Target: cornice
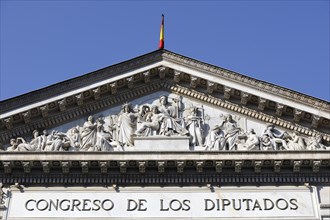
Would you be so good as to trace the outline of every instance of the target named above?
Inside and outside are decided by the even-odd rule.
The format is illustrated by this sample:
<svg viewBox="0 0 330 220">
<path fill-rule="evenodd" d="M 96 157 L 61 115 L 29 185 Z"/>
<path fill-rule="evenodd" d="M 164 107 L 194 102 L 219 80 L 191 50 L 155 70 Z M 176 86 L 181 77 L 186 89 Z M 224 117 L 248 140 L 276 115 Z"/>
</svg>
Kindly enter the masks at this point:
<svg viewBox="0 0 330 220">
<path fill-rule="evenodd" d="M 112 183 L 129 185 L 134 184 L 164 184 L 168 185 L 187 184 L 204 184 L 208 183 L 219 185 L 228 183 L 243 184 L 291 183 L 313 183 L 318 184 L 330 182 L 330 152 L 324 151 L 310 152 L 306 151 L 300 152 L 290 151 L 278 152 L 190 152 L 113 152 L 109 153 L 99 152 L 37 152 L 5 152 L 0 154 L 0 177 L 5 185 L 14 183 L 27 184 L 45 183 L 50 184 L 99 184 Z"/>
<path fill-rule="evenodd" d="M 217 75 L 236 82 L 252 87 L 256 88 L 267 93 L 271 93 L 275 95 L 289 99 L 295 102 L 299 102 L 310 106 L 316 108 L 324 110 L 330 113 L 330 103 L 326 101 L 309 96 L 289 89 L 266 82 L 249 77 L 236 72 L 219 67 L 196 60 L 191 58 L 174 53 L 169 51 L 164 50 L 163 57 L 163 59 L 171 61 L 181 65 L 183 65 L 206 72 Z"/>
<path fill-rule="evenodd" d="M 64 161 L 68 160 L 72 161 L 89 160 L 101 161 L 120 160 L 195 160 L 250 160 L 266 160 L 270 159 L 275 160 L 317 160 L 328 161 L 323 165 L 330 166 L 330 151 L 321 150 L 319 151 L 291 151 L 285 150 L 287 151 L 188 151 L 128 151 L 122 152 L 118 151 L 110 152 L 97 152 L 99 151 L 83 152 L 79 151 L 73 152 L 56 151 L 52 152 L 44 152 L 46 151 L 36 152 L 31 151 L 23 152 L 0 152 L 0 161 L 17 161 L 25 160 L 29 161 L 38 160 L 59 160 Z"/>
<path fill-rule="evenodd" d="M 37 90 L 15 97 L 6 100 L 0 101 L 0 114 L 26 105 L 32 103 L 47 99 L 54 96 L 73 90 L 87 86 L 90 84 L 98 82 L 108 78 L 117 76 L 121 74 L 138 68 L 144 66 L 160 61 L 162 58 L 161 54 L 161 50 L 157 50 L 147 54 L 116 64 L 95 71 L 64 81 L 60 82 L 44 88 Z"/>
</svg>

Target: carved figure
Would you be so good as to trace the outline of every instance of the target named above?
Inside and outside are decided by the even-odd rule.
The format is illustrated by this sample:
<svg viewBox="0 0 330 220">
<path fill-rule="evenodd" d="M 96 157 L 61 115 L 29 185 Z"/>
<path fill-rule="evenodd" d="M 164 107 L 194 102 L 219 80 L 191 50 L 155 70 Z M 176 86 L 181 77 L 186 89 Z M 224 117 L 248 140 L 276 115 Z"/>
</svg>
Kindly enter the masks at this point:
<svg viewBox="0 0 330 220">
<path fill-rule="evenodd" d="M 60 140 L 58 146 L 57 150 L 60 151 L 74 151 L 76 150 L 72 145 L 71 147 L 71 142 L 69 138 L 66 133 L 58 132 L 56 134 L 56 138 L 58 138 Z"/>
<path fill-rule="evenodd" d="M 57 131 L 52 131 L 50 135 L 48 135 L 45 137 L 46 141 L 44 142 L 46 142 L 43 150 L 46 151 L 55 151 L 56 149 L 55 144 L 56 146 L 55 133 Z"/>
<path fill-rule="evenodd" d="M 173 99 L 173 101 L 172 105 L 169 105 L 168 101 L 168 97 L 164 95 L 162 95 L 159 99 L 159 103 L 160 103 L 159 107 L 159 111 L 163 114 L 163 120 L 160 127 L 160 131 L 159 134 L 169 136 L 177 134 L 183 136 L 188 134 L 189 132 L 183 127 L 180 124 L 181 119 L 179 117 L 178 119 L 179 112 L 180 102 L 179 104 L 179 99 Z"/>
<path fill-rule="evenodd" d="M 326 147 L 326 146 L 322 144 L 322 136 L 320 135 L 318 135 L 314 137 L 310 137 L 307 141 L 307 148 L 305 149 L 310 150 L 330 150 L 330 147 Z"/>
<path fill-rule="evenodd" d="M 42 143 L 41 150 L 43 151 L 45 148 L 47 144 L 47 140 L 48 132 L 47 130 L 43 130 L 43 134 L 41 135 L 42 139 Z"/>
<path fill-rule="evenodd" d="M 119 136 L 118 117 L 117 115 L 110 115 L 109 118 L 109 123 L 108 127 L 109 133 L 110 133 L 113 140 L 117 140 L 119 139 L 118 136 Z"/>
<path fill-rule="evenodd" d="M 78 127 L 74 127 L 68 131 L 68 135 L 67 135 L 70 141 L 70 145 L 76 149 L 74 150 L 79 150 L 81 146 L 81 139 L 79 131 L 79 128 Z"/>
<path fill-rule="evenodd" d="M 270 139 L 273 146 L 274 150 L 279 150 L 288 149 L 286 142 L 284 139 L 286 134 L 286 132 L 283 132 L 283 133 L 276 129 L 275 130 L 275 126 L 272 124 L 267 124 L 266 128 L 265 129 L 262 134 L 262 135 L 267 134 Z"/>
<path fill-rule="evenodd" d="M 243 148 L 240 150 L 260 150 L 259 145 L 260 147 L 260 143 L 259 138 L 256 134 L 254 130 L 255 129 L 250 129 L 248 135 L 246 136 L 246 140 L 244 144 L 243 143 Z"/>
<path fill-rule="evenodd" d="M 142 107 L 141 105 L 139 109 L 138 107 L 138 115 L 137 119 L 138 127 L 137 125 L 138 129 L 140 127 L 139 124 L 140 123 L 142 123 L 146 121 L 146 117 L 149 112 L 151 112 L 151 110 L 149 106 L 147 105 L 142 105 Z"/>
<path fill-rule="evenodd" d="M 299 136 L 297 132 L 293 132 L 290 136 L 289 140 L 288 138 L 287 146 L 287 150 L 304 150 L 306 149 L 306 145 L 304 140 L 300 135 Z"/>
<path fill-rule="evenodd" d="M 10 138 L 10 145 L 7 149 L 7 151 L 18 151 L 17 146 L 18 148 L 18 144 L 16 139 L 12 138 L 11 140 Z"/>
<path fill-rule="evenodd" d="M 30 144 L 30 149 L 27 150 L 29 151 L 42 151 L 43 149 L 44 144 L 43 137 L 41 136 L 39 136 L 39 132 L 36 130 L 33 131 L 33 136 L 34 138 L 30 141 L 29 146 Z"/>
<path fill-rule="evenodd" d="M 64 133 L 56 131 L 52 131 L 52 133 L 51 134 L 47 136 L 47 140 L 46 145 L 44 149 L 46 151 L 69 151 L 69 148 L 71 152 L 72 151 L 75 149 L 71 146 L 71 142 L 68 136 Z"/>
<path fill-rule="evenodd" d="M 189 146 L 204 146 L 206 150 L 330 150 L 329 142 L 323 142 L 322 136 L 318 135 L 314 137 L 302 137 L 296 132 L 292 133 L 282 132 L 276 128 L 273 124 L 267 124 L 266 128 L 261 133 L 259 137 L 253 129 L 247 133 L 242 129 L 246 127 L 247 120 L 241 120 L 234 115 L 229 114 L 221 117 L 222 121 L 216 125 L 213 129 L 210 129 L 209 122 L 213 124 L 217 123 L 216 119 L 214 115 L 215 110 L 207 113 L 212 113 L 211 117 L 204 113 L 204 108 L 185 100 L 183 104 L 180 97 L 171 99 L 165 95 L 161 95 L 156 106 L 151 106 L 151 102 L 136 106 L 133 111 L 131 104 L 127 103 L 123 105 L 118 115 L 111 115 L 106 118 L 100 117 L 95 120 L 91 115 L 85 122 L 82 127 L 78 126 L 73 127 L 65 133 L 54 130 L 49 134 L 45 129 L 40 136 L 38 131 L 34 129 L 32 139 L 25 139 L 31 141 L 25 141 L 24 137 L 18 137 L 10 139 L 10 144 L 5 146 L 7 151 L 111 151 L 128 150 L 126 147 L 134 146 L 134 136 L 140 136 L 163 135 L 169 136 L 180 135 L 189 135 L 190 139 Z M 3 150 L 0 143 L 0 151 Z"/>
<path fill-rule="evenodd" d="M 220 124 L 220 128 L 223 130 L 225 139 L 224 141 L 226 150 L 235 150 L 235 147 L 238 136 L 241 130 L 242 129 L 238 127 L 236 122 L 232 119 L 232 115 L 228 114 L 227 116 L 226 114 L 224 121 Z"/>
<path fill-rule="evenodd" d="M 113 147 L 117 145 L 116 143 L 112 141 L 110 132 L 106 131 L 103 126 L 105 122 L 104 123 L 103 119 L 99 118 L 97 121 L 97 131 L 95 149 L 97 151 L 113 151 Z"/>
<path fill-rule="evenodd" d="M 275 150 L 273 145 L 271 139 L 268 134 L 263 134 L 261 137 L 261 150 Z"/>
<path fill-rule="evenodd" d="M 225 142 L 224 134 L 220 127 L 221 126 L 216 125 L 209 133 L 206 137 L 205 140 L 205 150 L 224 150 L 224 146 Z"/>
<path fill-rule="evenodd" d="M 25 141 L 25 139 L 21 137 L 16 138 L 17 150 L 18 151 L 41 151 L 43 150 L 43 146 L 44 144 L 42 136 L 39 136 L 39 132 L 36 130 L 34 130 L 33 133 L 33 138 L 29 143 Z"/>
<path fill-rule="evenodd" d="M 157 134 L 157 133 L 159 130 L 160 126 L 160 122 L 161 122 L 163 118 L 163 114 L 160 114 L 157 106 L 152 106 L 151 108 L 151 112 L 146 113 L 145 116 L 145 122 L 141 123 L 135 134 L 139 136 L 149 136 Z"/>
<path fill-rule="evenodd" d="M 202 146 L 203 142 L 203 135 L 202 137 L 203 129 L 202 119 L 201 117 L 197 115 L 197 107 L 191 107 L 190 109 L 190 113 L 186 118 L 186 127 L 188 130 L 191 137 L 190 144 L 193 146 Z"/>
<path fill-rule="evenodd" d="M 138 116 L 138 114 L 133 112 L 131 104 L 127 103 L 125 103 L 122 107 L 122 111 L 119 116 L 118 121 L 118 126 L 119 130 L 118 137 L 118 141 L 121 145 L 130 147 L 134 145 L 133 136 L 136 126 L 136 119 Z"/>
<path fill-rule="evenodd" d="M 89 116 L 87 121 L 84 124 L 81 133 L 81 146 L 80 151 L 94 151 L 94 149 L 96 142 L 96 138 L 97 132 L 96 123 L 94 123 L 94 121 L 93 116 Z"/>
</svg>

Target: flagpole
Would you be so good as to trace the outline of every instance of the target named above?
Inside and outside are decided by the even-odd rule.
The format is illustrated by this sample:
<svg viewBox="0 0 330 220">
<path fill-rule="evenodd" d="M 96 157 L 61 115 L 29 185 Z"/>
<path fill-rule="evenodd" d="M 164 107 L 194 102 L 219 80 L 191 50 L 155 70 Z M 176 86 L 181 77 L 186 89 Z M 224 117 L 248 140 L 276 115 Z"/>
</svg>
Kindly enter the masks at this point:
<svg viewBox="0 0 330 220">
<path fill-rule="evenodd" d="M 162 20 L 160 30 L 160 37 L 159 44 L 158 48 L 160 49 L 164 49 L 164 16 L 162 13 Z"/>
</svg>

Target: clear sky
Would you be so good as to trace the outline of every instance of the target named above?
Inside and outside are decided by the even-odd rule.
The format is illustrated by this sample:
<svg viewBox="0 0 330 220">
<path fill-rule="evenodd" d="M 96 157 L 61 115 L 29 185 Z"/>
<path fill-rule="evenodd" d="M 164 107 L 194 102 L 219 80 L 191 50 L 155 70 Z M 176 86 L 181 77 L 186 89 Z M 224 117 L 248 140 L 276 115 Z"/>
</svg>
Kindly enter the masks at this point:
<svg viewBox="0 0 330 220">
<path fill-rule="evenodd" d="M 235 71 L 245 75 L 328 101 L 330 100 L 329 41 L 329 0 L 324 0 L 238 1 L 121 1 L 89 0 L 81 1 L 75 0 L 61 1 L 1 0 L 1 14 L 0 63 L 1 79 L 0 100 L 7 99 L 102 68 L 154 51 L 158 47 L 161 13 L 165 13 L 165 49 L 208 63 Z"/>
</svg>

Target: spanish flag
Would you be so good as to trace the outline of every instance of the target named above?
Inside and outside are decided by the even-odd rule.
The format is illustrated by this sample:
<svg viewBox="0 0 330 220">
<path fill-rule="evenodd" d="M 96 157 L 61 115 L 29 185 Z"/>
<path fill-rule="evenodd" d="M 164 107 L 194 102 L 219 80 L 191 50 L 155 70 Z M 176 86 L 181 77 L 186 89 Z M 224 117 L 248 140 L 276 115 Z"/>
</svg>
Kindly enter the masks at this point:
<svg viewBox="0 0 330 220">
<path fill-rule="evenodd" d="M 164 48 L 164 16 L 162 13 L 162 20 L 160 30 L 160 34 L 159 47 L 157 48 L 162 49 Z"/>
</svg>

